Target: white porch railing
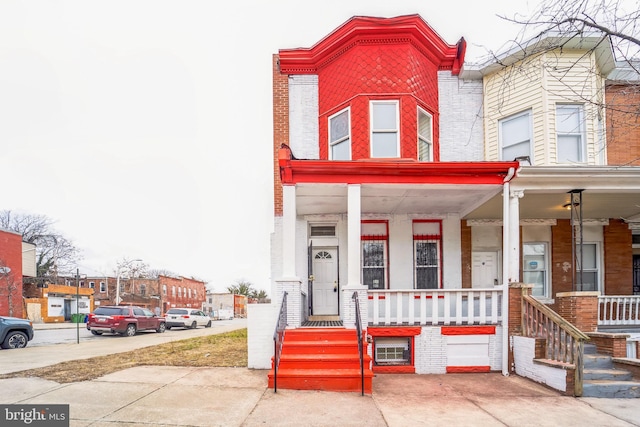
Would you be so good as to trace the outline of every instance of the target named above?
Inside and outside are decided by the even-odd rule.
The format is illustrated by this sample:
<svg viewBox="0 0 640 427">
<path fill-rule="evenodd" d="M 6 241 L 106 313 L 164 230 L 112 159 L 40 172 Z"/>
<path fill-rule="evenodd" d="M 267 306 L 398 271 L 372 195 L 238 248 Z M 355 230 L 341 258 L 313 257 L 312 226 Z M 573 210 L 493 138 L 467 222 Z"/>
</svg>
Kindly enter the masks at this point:
<svg viewBox="0 0 640 427">
<path fill-rule="evenodd" d="M 382 325 L 452 325 L 475 324 L 479 325 L 498 324 L 502 321 L 502 300 L 504 291 L 502 287 L 486 289 L 473 289 L 401 290 L 368 290 L 368 322 L 369 326 Z"/>
<path fill-rule="evenodd" d="M 640 296 L 637 295 L 633 296 L 600 296 L 598 307 L 598 326 L 640 326 Z"/>
</svg>

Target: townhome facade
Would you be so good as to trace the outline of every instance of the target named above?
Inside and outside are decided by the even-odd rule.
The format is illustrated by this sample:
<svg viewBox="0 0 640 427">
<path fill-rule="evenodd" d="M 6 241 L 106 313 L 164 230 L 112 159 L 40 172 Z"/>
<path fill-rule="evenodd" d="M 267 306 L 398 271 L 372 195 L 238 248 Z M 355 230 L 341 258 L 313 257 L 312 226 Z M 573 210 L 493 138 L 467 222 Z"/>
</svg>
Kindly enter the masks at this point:
<svg viewBox="0 0 640 427">
<path fill-rule="evenodd" d="M 607 163 L 605 95 L 605 77 L 615 66 L 610 46 L 590 37 L 566 41 L 564 50 L 514 51 L 483 67 L 464 67 L 465 39 L 449 45 L 417 14 L 392 18 L 353 17 L 310 48 L 282 49 L 273 59 L 274 145 L 274 228 L 271 257 L 273 306 L 249 308 L 249 367 L 273 368 L 269 381 L 275 387 L 280 357 L 291 370 L 307 359 L 287 347 L 287 340 L 331 342 L 330 333 L 312 327 L 328 325 L 363 331 L 366 366 L 372 372 L 428 373 L 510 371 L 508 285 L 526 282 L 536 297 L 553 307 L 558 293 L 577 291 L 632 294 L 632 206 L 638 203 L 640 175 L 634 167 L 610 167 Z M 293 388 L 323 387 L 320 379 L 306 377 L 285 384 Z"/>
</svg>

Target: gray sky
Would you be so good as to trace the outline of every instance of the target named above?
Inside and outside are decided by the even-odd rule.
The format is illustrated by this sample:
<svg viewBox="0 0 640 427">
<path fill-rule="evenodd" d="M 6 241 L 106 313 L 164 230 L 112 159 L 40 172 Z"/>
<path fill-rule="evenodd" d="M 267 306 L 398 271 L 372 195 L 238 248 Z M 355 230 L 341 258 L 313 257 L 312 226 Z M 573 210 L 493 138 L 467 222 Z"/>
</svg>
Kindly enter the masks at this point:
<svg viewBox="0 0 640 427">
<path fill-rule="evenodd" d="M 468 43 L 467 60 L 481 57 L 487 49 L 497 50 L 521 29 L 498 18 L 497 14 L 527 13 L 538 1 L 513 0 L 440 2 L 357 0 L 313 2 L 286 0 L 222 2 L 193 0 L 187 1 L 130 0 L 124 1 L 20 1 L 0 0 L 0 183 L 0 208 L 44 215 L 54 220 L 56 230 L 73 241 L 85 256 L 79 265 L 81 274 L 112 273 L 118 259 L 142 258 L 150 267 L 201 278 L 219 291 L 243 278 L 261 289 L 269 290 L 269 241 L 272 230 L 272 166 L 271 55 L 280 48 L 309 47 L 354 15 L 390 17 L 418 13 L 451 45 L 464 36 Z"/>
</svg>

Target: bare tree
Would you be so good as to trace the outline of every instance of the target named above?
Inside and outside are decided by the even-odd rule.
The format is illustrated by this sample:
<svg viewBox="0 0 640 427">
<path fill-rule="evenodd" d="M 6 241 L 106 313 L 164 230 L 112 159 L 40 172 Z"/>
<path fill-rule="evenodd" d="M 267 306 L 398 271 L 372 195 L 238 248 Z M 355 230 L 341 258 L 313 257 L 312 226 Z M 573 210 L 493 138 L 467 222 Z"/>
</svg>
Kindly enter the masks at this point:
<svg viewBox="0 0 640 427">
<path fill-rule="evenodd" d="M 21 300 L 22 295 L 21 288 L 21 281 L 16 280 L 14 274 L 4 260 L 0 259 L 0 296 L 7 298 L 8 316 L 15 316 L 14 298 L 19 295 Z"/>
<path fill-rule="evenodd" d="M 40 215 L 21 213 L 16 213 L 10 210 L 1 210 L 0 215 L 0 228 L 21 234 L 24 242 L 36 244 L 36 265 L 38 278 L 47 278 L 56 283 L 58 275 L 71 275 L 82 257 L 79 251 L 70 240 L 54 230 L 52 220 L 44 215 Z"/>
</svg>

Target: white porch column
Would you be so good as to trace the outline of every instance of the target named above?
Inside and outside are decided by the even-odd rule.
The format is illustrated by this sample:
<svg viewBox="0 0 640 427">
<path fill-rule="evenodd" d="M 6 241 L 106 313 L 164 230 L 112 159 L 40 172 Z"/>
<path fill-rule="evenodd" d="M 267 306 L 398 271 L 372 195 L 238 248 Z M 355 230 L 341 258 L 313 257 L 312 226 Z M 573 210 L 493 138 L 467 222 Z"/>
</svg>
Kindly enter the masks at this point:
<svg viewBox="0 0 640 427">
<path fill-rule="evenodd" d="M 352 184 L 347 186 L 347 195 L 348 199 L 347 206 L 347 242 L 348 246 L 347 253 L 347 285 L 342 287 L 342 317 L 344 326 L 348 328 L 355 328 L 355 304 L 352 298 L 354 292 L 358 292 L 358 297 L 361 315 L 361 324 L 364 331 L 368 321 L 368 304 L 367 291 L 366 287 L 362 285 L 360 279 L 361 257 L 361 185 L 357 184 Z"/>
<path fill-rule="evenodd" d="M 296 252 L 295 254 L 296 220 L 297 215 L 296 208 L 296 189 L 294 185 L 285 185 L 283 188 L 283 238 L 283 268 L 282 273 L 284 278 L 292 278 L 297 277 L 296 272 Z"/>
<path fill-rule="evenodd" d="M 287 292 L 287 326 L 296 328 L 301 326 L 302 318 L 302 296 L 301 281 L 296 272 L 296 224 L 297 220 L 296 201 L 296 189 L 294 185 L 283 185 L 283 194 L 282 255 L 282 278 L 276 280 L 277 290 L 277 299 L 278 305 L 282 300 L 282 296 L 285 291 Z"/>
<path fill-rule="evenodd" d="M 520 190 L 510 191 L 509 204 L 509 247 L 508 245 L 509 255 L 508 274 L 509 282 L 520 282 L 520 242 L 519 219 L 519 199 L 523 197 L 524 191 Z"/>
</svg>

